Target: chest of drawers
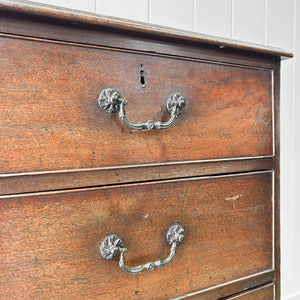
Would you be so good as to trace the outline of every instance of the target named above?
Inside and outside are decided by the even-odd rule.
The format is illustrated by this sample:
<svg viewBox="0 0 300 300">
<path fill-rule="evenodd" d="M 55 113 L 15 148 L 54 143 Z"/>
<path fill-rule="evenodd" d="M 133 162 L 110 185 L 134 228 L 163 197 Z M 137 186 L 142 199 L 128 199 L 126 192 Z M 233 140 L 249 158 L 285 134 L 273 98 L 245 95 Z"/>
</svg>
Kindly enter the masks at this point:
<svg viewBox="0 0 300 300">
<path fill-rule="evenodd" d="M 2 82 L 0 87 L 1 103 L 0 227 L 1 263 L 0 295 L 1 299 L 220 299 L 280 299 L 279 198 L 279 92 L 280 58 L 293 56 L 281 50 L 244 44 L 176 30 L 83 13 L 16 1 L 0 1 L 0 66 Z"/>
</svg>

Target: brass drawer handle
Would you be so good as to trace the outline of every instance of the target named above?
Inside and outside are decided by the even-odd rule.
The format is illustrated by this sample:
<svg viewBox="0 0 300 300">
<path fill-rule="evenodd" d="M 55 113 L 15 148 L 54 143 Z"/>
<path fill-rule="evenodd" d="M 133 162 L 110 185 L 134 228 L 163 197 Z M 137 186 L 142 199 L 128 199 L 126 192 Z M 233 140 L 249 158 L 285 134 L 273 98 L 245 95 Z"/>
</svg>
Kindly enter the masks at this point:
<svg viewBox="0 0 300 300">
<path fill-rule="evenodd" d="M 167 231 L 165 237 L 167 242 L 171 247 L 170 253 L 168 257 L 162 260 L 158 260 L 140 265 L 138 265 L 131 267 L 127 266 L 124 255 L 127 251 L 127 249 L 123 247 L 123 242 L 117 234 L 113 234 L 107 235 L 100 245 L 100 253 L 103 258 L 107 260 L 111 260 L 115 259 L 120 255 L 119 266 L 128 272 L 133 274 L 137 274 L 142 272 L 145 270 L 151 271 L 157 268 L 163 267 L 169 263 L 173 258 L 176 252 L 177 245 L 180 245 L 184 238 L 185 234 L 184 229 L 180 223 L 177 223 L 170 226 Z"/>
<path fill-rule="evenodd" d="M 102 89 L 98 97 L 98 102 L 101 109 L 106 113 L 110 114 L 119 112 L 119 116 L 123 121 L 126 125 L 133 129 L 138 130 L 166 129 L 172 125 L 179 116 L 179 115 L 183 113 L 185 106 L 185 101 L 184 97 L 180 94 L 176 93 L 170 96 L 167 100 L 167 111 L 172 115 L 168 121 L 164 122 L 159 121 L 155 122 L 151 120 L 146 122 L 142 122 L 132 123 L 127 119 L 124 106 L 129 102 L 122 98 L 119 92 L 114 88 L 105 88 L 107 89 Z"/>
</svg>

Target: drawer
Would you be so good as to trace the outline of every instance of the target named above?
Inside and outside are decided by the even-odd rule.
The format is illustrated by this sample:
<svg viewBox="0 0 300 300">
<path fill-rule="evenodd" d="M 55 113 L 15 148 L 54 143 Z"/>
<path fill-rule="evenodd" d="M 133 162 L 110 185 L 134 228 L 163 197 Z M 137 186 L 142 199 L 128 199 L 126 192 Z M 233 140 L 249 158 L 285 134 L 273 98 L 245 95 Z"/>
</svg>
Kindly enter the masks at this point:
<svg viewBox="0 0 300 300">
<path fill-rule="evenodd" d="M 272 172 L 258 172 L 246 174 L 185 179 L 107 187 L 27 194 L 11 197 L 2 195 L 0 203 L 0 229 L 1 261 L 0 298 L 22 299 L 27 298 L 63 298 L 75 294 L 77 299 L 87 298 L 116 299 L 151 299 L 155 294 L 155 300 L 176 297 L 218 285 L 236 283 L 240 279 L 247 279 L 248 289 L 260 283 L 254 277 L 273 270 L 273 237 Z M 170 252 L 170 247 L 165 240 L 165 233 L 169 225 L 180 221 L 185 230 L 185 238 L 171 262 L 163 268 L 132 275 L 118 266 L 118 259 L 109 261 L 102 258 L 99 253 L 99 245 L 106 235 L 118 233 L 128 251 L 124 256 L 128 265 L 132 266 L 167 257 Z M 220 293 L 220 297 L 229 295 Z M 235 293 L 241 290 L 230 290 Z"/>
<path fill-rule="evenodd" d="M 232 300 L 271 300 L 275 299 L 275 295 L 274 290 L 275 286 L 272 284 L 256 289 L 246 292 L 236 296 L 227 298 L 225 299 Z"/>
<path fill-rule="evenodd" d="M 232 296 L 222 298 L 222 300 L 271 300 L 275 299 L 275 286 L 272 282 L 268 284 L 264 285 L 257 288 L 251 289 L 245 292 L 239 293 Z M 220 297 L 220 293 L 208 294 L 203 293 L 199 292 L 201 293 L 195 293 L 188 295 L 185 297 L 180 297 L 176 298 L 177 300 L 181 299 L 196 300 L 208 300 L 217 299 Z"/>
<path fill-rule="evenodd" d="M 273 81 L 272 70 L 184 58 L 179 58 L 163 55 L 134 52 L 60 42 L 14 38 L 1 36 L 0 41 L 1 52 L 0 67 L 4 74 L 0 88 L 1 98 L 0 140 L 1 144 L 0 156 L 4 158 L 0 163 L 1 173 L 14 173 L 145 164 L 192 161 L 241 157 L 273 156 L 273 116 L 272 111 L 273 93 L 272 89 Z M 135 131 L 126 126 L 116 114 L 105 114 L 99 107 L 97 99 L 101 90 L 110 87 L 117 89 L 124 99 L 128 100 L 126 107 L 126 115 L 131 122 L 143 122 L 150 120 L 166 122 L 170 117 L 165 106 L 166 98 L 173 93 L 179 93 L 185 97 L 185 111 L 175 120 L 175 124 L 168 129 L 145 131 Z M 145 75 L 145 86 L 141 84 L 140 71 L 142 67 Z"/>
</svg>

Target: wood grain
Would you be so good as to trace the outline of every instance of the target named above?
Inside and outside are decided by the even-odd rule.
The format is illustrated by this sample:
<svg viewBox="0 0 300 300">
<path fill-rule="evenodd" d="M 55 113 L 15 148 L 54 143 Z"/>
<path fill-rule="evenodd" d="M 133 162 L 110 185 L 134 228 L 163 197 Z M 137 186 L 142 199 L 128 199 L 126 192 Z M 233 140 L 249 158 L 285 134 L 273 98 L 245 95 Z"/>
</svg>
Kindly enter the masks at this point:
<svg viewBox="0 0 300 300">
<path fill-rule="evenodd" d="M 0 25 L 2 29 L 2 35 L 7 36 L 11 35 L 26 39 L 50 40 L 66 44 L 71 43 L 75 43 L 89 45 L 90 47 L 97 46 L 108 48 L 114 48 L 132 50 L 136 51 L 140 53 L 157 54 L 210 61 L 216 61 L 224 63 L 230 63 L 254 67 L 269 68 L 273 68 L 273 56 L 254 52 L 244 52 L 237 49 L 223 48 L 218 45 L 202 43 L 202 44 L 188 42 L 184 44 L 178 43 L 178 40 L 167 39 L 157 36 L 140 35 L 134 32 L 122 31 L 123 32 L 113 31 L 106 28 L 92 28 L 83 26 L 74 28 L 74 24 L 66 23 L 60 24 L 55 22 L 50 23 L 45 20 L 39 18 L 35 19 L 31 16 L 25 16 L 13 13 L 0 11 Z"/>
<path fill-rule="evenodd" d="M 273 167 L 273 158 L 257 158 L 255 159 L 246 159 L 222 161 L 206 161 L 181 163 L 181 162 L 174 163 L 139 165 L 122 167 L 100 168 L 47 172 L 39 172 L 15 174 L 4 174 L 0 175 L 0 194 L 13 194 L 64 189 L 108 185 L 135 182 L 139 182 L 177 178 L 181 178 L 210 175 L 245 172 L 263 170 L 271 170 Z"/>
<path fill-rule="evenodd" d="M 270 282 L 274 280 L 274 271 L 268 271 L 260 274 L 256 274 L 252 276 L 235 281 L 222 284 L 218 285 L 212 289 L 210 288 L 196 292 L 174 298 L 174 299 L 179 300 L 183 299 L 194 300 L 199 299 L 203 300 L 220 299 L 227 299 L 226 295 L 236 294 L 236 291 L 244 291 L 248 289 L 254 288 L 263 284 L 267 282 Z"/>
<path fill-rule="evenodd" d="M 263 287 L 250 291 L 244 293 L 233 297 L 226 298 L 226 299 L 231 300 L 273 300 L 275 296 L 274 291 L 274 286 L 275 285 L 271 284 L 270 285 Z"/>
<path fill-rule="evenodd" d="M 171 29 L 90 14 L 47 7 L 21 1 L 0 1 L 0 71 L 2 75 L 0 89 L 1 98 L 0 105 L 0 299 L 170 299 L 273 299 L 280 299 L 280 181 L 279 110 L 280 56 L 292 57 L 291 53 L 278 49 L 257 46 Z M 96 99 L 101 89 L 111 86 L 116 87 L 129 102 L 125 110 L 130 121 L 168 120 L 164 103 L 166 96 L 173 92 L 180 92 L 187 98 L 186 110 L 173 127 L 165 131 L 135 132 L 125 127 L 117 116 L 108 116 L 99 110 Z M 178 249 L 173 262 L 164 268 L 136 276 L 128 274 L 118 267 L 118 261 L 104 261 L 99 254 L 99 242 L 109 233 L 119 233 L 129 251 L 126 255 L 129 266 L 167 256 L 170 247 L 164 241 L 165 231 L 171 223 L 178 221 L 184 225 L 187 233 L 185 241 Z M 142 63 L 146 71 L 146 88 L 139 84 L 138 72 Z"/>
<path fill-rule="evenodd" d="M 158 299 L 167 299 L 210 287 L 272 269 L 272 172 L 264 172 L 255 174 L 174 180 L 159 183 L 137 184 L 59 192 L 38 193 L 11 197 L 1 197 L 0 210 L 2 225 L 0 229 L 1 261 L 0 297 L 6 299 L 67 298 L 71 295 L 78 299 L 94 298 L 109 299 L 152 299 L 153 295 Z M 126 256 L 129 266 L 164 257 L 168 254 L 169 248 L 164 239 L 165 231 L 171 223 L 181 221 L 186 230 L 186 239 L 179 248 L 173 262 L 164 268 L 139 275 L 128 274 L 118 266 L 118 261 L 105 261 L 99 254 L 99 243 L 107 234 L 117 232 L 122 238 L 128 250 Z"/>
<path fill-rule="evenodd" d="M 273 155 L 272 126 L 272 71 L 253 69 L 130 53 L 33 41 L 1 37 L 2 54 L 0 64 L 4 75 L 0 89 L 2 100 L 0 105 L 1 119 L 0 156 L 5 158 L 0 165 L 1 173 L 10 173 L 87 168 L 146 163 L 210 159 L 250 156 Z M 101 88 L 116 87 L 129 103 L 126 107 L 128 117 L 131 121 L 162 120 L 168 119 L 164 102 L 167 96 L 175 92 L 183 94 L 186 99 L 186 110 L 176 121 L 174 126 L 166 130 L 159 130 L 146 132 L 132 131 L 121 122 L 117 115 L 107 115 L 99 109 L 96 100 Z M 146 88 L 142 88 L 139 82 L 138 71 L 142 63 L 147 73 Z"/>
<path fill-rule="evenodd" d="M 174 300 L 180 300 L 184 299 L 193 300 L 202 299 L 200 300 L 222 299 L 227 299 L 226 295 L 230 295 L 235 294 L 235 296 L 242 294 L 240 293 L 236 294 L 236 291 L 243 291 L 248 290 L 253 291 L 256 287 L 260 287 L 267 282 L 274 282 L 274 271 L 266 271 L 268 272 L 263 272 L 259 274 L 255 274 L 254 276 L 250 276 L 239 280 L 218 285 L 213 288 L 206 289 L 174 298 Z"/>
</svg>

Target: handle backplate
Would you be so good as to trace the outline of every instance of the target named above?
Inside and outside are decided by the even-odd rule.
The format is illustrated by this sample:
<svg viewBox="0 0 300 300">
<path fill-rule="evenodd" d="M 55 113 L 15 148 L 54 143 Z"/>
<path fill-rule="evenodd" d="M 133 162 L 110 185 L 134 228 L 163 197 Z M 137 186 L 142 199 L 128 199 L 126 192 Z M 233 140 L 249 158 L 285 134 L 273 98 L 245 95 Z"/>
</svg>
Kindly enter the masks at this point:
<svg viewBox="0 0 300 300">
<path fill-rule="evenodd" d="M 181 94 L 177 93 L 172 94 L 167 100 L 166 106 L 167 110 L 171 115 L 168 121 L 164 122 L 159 121 L 155 122 L 151 120 L 144 122 L 131 123 L 126 117 L 125 106 L 128 102 L 128 101 L 122 98 L 120 93 L 114 88 L 110 88 L 102 89 L 98 97 L 98 103 L 100 107 L 105 113 L 110 114 L 119 112 L 119 116 L 123 121 L 126 125 L 133 129 L 138 130 L 166 129 L 174 124 L 176 118 L 177 118 L 183 113 L 185 106 L 185 98 Z"/>
<path fill-rule="evenodd" d="M 145 270 L 151 271 L 157 268 L 163 267 L 169 263 L 173 258 L 176 253 L 177 246 L 181 244 L 183 240 L 185 235 L 185 231 L 183 227 L 180 223 L 175 223 L 170 226 L 167 231 L 165 237 L 167 242 L 171 247 L 170 253 L 167 258 L 161 260 L 157 260 L 152 262 L 148 262 L 144 264 L 138 265 L 131 267 L 127 266 L 124 255 L 127 251 L 127 249 L 123 247 L 123 242 L 117 234 L 111 234 L 106 236 L 100 245 L 100 253 L 102 257 L 108 260 L 112 260 L 118 258 L 120 255 L 119 266 L 128 272 L 133 274 L 137 274 L 142 272 Z"/>
</svg>

